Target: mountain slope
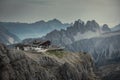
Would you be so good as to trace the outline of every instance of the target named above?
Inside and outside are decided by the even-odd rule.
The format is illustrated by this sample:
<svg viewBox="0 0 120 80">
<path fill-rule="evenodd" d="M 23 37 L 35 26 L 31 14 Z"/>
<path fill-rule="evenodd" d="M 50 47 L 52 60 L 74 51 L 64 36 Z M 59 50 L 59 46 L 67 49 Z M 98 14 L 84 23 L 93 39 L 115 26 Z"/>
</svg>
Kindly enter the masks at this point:
<svg viewBox="0 0 120 80">
<path fill-rule="evenodd" d="M 47 34 L 46 36 L 42 37 L 42 39 L 46 39 L 52 41 L 52 43 L 62 46 L 63 46 L 74 43 L 76 41 L 78 41 L 84 39 L 88 39 L 94 37 L 96 37 L 102 34 L 102 32 L 110 32 L 107 30 L 110 30 L 108 26 L 104 25 L 102 30 L 98 23 L 94 20 L 90 21 L 87 21 L 86 25 L 83 21 L 79 20 L 78 20 L 76 21 L 75 22 L 71 27 L 69 27 L 65 30 L 63 30 L 63 29 L 59 31 L 60 30 L 55 30 Z"/>
<path fill-rule="evenodd" d="M 92 54 L 93 57 L 95 62 L 96 67 L 98 68 L 96 72 L 102 79 L 103 80 L 120 80 L 120 43 L 119 45 L 120 39 L 120 31 L 114 31 L 116 32 L 111 32 L 104 34 L 99 37 L 88 39 L 86 39 L 78 41 L 66 46 L 66 50 L 73 51 L 73 52 L 77 52 L 81 51 L 83 52 L 87 52 L 91 54 Z"/>
<path fill-rule="evenodd" d="M 77 53 L 75 54 L 62 51 L 63 52 L 56 52 L 38 53 L 34 53 L 21 51 L 13 50 L 8 50 L 4 45 L 0 44 L 0 76 L 0 80 L 99 80 L 99 78 L 97 78 L 93 71 L 93 64 L 92 59 L 90 55 L 86 53 Z M 60 53 L 64 54 L 60 57 L 59 57 L 55 54 L 62 54 Z"/>
<path fill-rule="evenodd" d="M 8 45 L 9 44 L 17 43 L 20 42 L 20 39 L 15 35 L 11 33 L 6 29 L 2 26 L 0 26 L 0 42 Z"/>
<path fill-rule="evenodd" d="M 113 31 L 117 31 L 120 30 L 120 24 L 118 24 L 118 25 L 110 29 Z"/>
<path fill-rule="evenodd" d="M 19 23 L 15 22 L 17 23 L 13 22 L 0 22 L 0 25 L 5 26 L 6 29 L 12 33 L 16 35 L 21 39 L 30 38 L 37 38 L 42 36 L 55 29 L 60 30 L 60 29 L 64 29 L 70 25 L 71 24 L 64 24 L 59 21 L 60 20 L 55 19 L 51 20 L 47 21 L 49 22 L 42 21 L 44 20 L 33 23 L 27 24 L 29 23 Z"/>
<path fill-rule="evenodd" d="M 104 24 L 102 28 L 102 31 L 105 32 L 111 32 L 111 29 L 109 28 L 107 24 Z"/>
<path fill-rule="evenodd" d="M 94 38 L 81 40 L 73 43 L 69 45 L 66 46 L 66 49 L 74 52 L 80 52 L 78 51 L 88 52 L 92 54 L 97 64 L 100 65 L 115 63 L 118 58 L 119 61 L 120 56 L 119 58 L 120 54 L 119 55 L 120 51 L 120 47 L 119 43 L 120 39 L 120 32 L 113 32 L 115 33 L 111 33 L 103 34 L 102 36 Z M 110 60 L 112 61 L 109 61 Z"/>
</svg>

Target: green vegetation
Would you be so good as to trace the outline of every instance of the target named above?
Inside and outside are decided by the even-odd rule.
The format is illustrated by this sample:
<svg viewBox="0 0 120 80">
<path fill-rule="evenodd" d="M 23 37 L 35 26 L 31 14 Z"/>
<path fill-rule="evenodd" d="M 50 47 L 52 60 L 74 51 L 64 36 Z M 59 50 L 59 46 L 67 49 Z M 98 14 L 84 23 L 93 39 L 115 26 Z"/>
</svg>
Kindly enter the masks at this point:
<svg viewBox="0 0 120 80">
<path fill-rule="evenodd" d="M 50 50 L 52 51 L 47 51 L 47 54 L 50 55 L 54 55 L 59 58 L 61 58 L 65 56 L 66 54 L 66 52 L 64 51 L 56 51 L 58 50 L 54 51 Z"/>
</svg>

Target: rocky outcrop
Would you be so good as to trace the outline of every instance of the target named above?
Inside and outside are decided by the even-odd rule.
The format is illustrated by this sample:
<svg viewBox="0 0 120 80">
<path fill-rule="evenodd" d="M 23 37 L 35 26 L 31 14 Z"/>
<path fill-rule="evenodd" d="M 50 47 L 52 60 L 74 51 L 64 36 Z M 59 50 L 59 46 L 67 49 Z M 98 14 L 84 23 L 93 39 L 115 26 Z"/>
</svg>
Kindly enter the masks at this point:
<svg viewBox="0 0 120 80">
<path fill-rule="evenodd" d="M 94 20 L 90 21 L 87 21 L 86 25 L 86 29 L 89 30 L 93 31 L 93 32 L 101 30 L 100 29 L 100 27 L 98 23 Z"/>
<path fill-rule="evenodd" d="M 106 32 L 110 32 L 111 30 L 108 26 L 107 24 L 104 24 L 102 28 L 103 33 Z"/>
<path fill-rule="evenodd" d="M 12 50 L 8 50 L 4 45 L 0 44 L 0 80 L 96 80 L 97 78 L 95 74 L 94 73 L 93 67 L 94 65 L 92 59 L 90 55 L 86 53 L 78 53 L 74 54 L 63 51 L 59 52 L 55 51 L 57 52 L 36 53 L 28 52 Z M 58 57 L 58 55 L 60 56 L 62 57 Z"/>
</svg>

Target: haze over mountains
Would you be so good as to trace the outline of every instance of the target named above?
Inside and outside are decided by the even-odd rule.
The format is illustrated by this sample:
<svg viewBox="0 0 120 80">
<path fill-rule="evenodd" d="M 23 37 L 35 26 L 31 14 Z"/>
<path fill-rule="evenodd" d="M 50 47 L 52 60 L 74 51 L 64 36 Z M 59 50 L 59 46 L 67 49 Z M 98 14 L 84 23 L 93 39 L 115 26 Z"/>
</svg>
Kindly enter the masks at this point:
<svg viewBox="0 0 120 80">
<path fill-rule="evenodd" d="M 65 24 L 60 21 L 56 19 L 52 19 L 54 20 L 50 20 L 46 22 L 42 20 L 34 23 L 23 23 L 7 22 L 0 22 L 1 28 L 4 26 L 4 28 L 6 28 L 9 33 L 10 31 L 10 33 L 15 35 L 21 39 L 22 40 L 24 39 L 30 40 L 29 38 L 33 39 L 34 41 L 34 38 L 38 39 L 40 38 L 41 39 L 40 37 L 42 37 L 42 39 L 49 39 L 50 40 L 54 43 L 59 45 L 61 46 L 71 44 L 77 41 L 84 39 L 89 39 L 94 37 L 98 37 L 106 33 L 115 31 L 120 30 L 119 28 L 120 26 L 118 25 L 115 27 L 110 29 L 107 24 L 105 24 L 102 26 L 101 26 L 94 20 L 85 22 L 81 20 L 80 19 L 74 22 L 74 24 L 70 24 L 66 23 Z M 25 41 L 27 40 L 23 40 Z"/>
<path fill-rule="evenodd" d="M 0 42 L 1 42 L 8 45 L 20 42 L 20 39 L 15 35 L 8 31 L 5 27 L 0 25 Z"/>
<path fill-rule="evenodd" d="M 66 29 L 66 27 L 67 27 L 71 24 L 64 24 L 58 20 L 56 19 L 52 19 L 54 20 L 50 20 L 46 22 L 43 20 L 33 23 L 29 23 L 28 25 L 28 23 L 24 23 L 12 22 L 0 22 L 0 25 L 2 25 L 1 28 L 3 26 L 10 32 L 14 34 L 20 38 L 22 40 L 28 38 L 37 38 L 42 36 L 48 33 L 49 32 L 50 32 L 55 29 L 59 30 L 62 29 Z"/>
<path fill-rule="evenodd" d="M 108 24 L 104 24 L 103 27 L 100 27 L 98 23 L 94 20 L 90 21 L 87 21 L 86 25 L 83 21 L 79 20 L 77 20 L 73 25 L 69 27 L 65 30 L 64 29 L 60 30 L 55 30 L 47 34 L 46 36 L 42 37 L 42 39 L 48 39 L 52 41 L 53 41 L 53 43 L 60 45 L 65 45 L 70 44 L 76 41 L 84 39 L 88 39 L 94 37 L 98 37 L 103 33 L 109 32 L 112 30 L 106 25 Z"/>
</svg>

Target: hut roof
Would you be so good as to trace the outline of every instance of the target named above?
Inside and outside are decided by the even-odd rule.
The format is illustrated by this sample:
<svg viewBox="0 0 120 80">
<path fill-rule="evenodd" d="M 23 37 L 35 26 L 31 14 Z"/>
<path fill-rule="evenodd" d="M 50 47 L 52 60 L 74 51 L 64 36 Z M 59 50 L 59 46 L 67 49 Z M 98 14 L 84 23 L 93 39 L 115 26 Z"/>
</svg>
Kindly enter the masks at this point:
<svg viewBox="0 0 120 80">
<path fill-rule="evenodd" d="M 51 43 L 48 39 L 48 41 L 45 41 L 39 44 L 40 45 L 51 45 Z"/>
</svg>

